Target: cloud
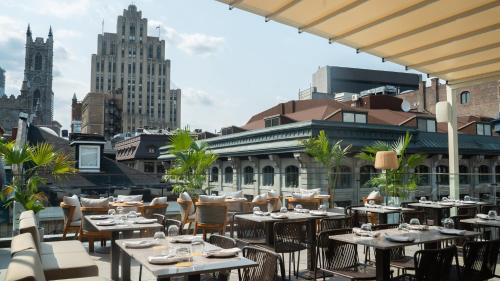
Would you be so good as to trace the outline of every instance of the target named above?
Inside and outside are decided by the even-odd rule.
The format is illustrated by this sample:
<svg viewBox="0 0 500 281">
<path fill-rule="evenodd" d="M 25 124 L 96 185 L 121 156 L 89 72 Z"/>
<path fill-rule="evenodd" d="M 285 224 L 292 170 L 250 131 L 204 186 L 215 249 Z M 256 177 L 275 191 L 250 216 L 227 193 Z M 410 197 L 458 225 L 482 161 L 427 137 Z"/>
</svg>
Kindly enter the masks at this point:
<svg viewBox="0 0 500 281">
<path fill-rule="evenodd" d="M 66 29 L 54 30 L 53 28 L 53 31 L 55 38 L 59 39 L 63 38 L 62 39 L 76 38 L 81 36 L 82 34 L 76 30 Z"/>
<path fill-rule="evenodd" d="M 0 30 L 2 30 L 2 34 L 0 37 L 0 66 L 7 71 L 22 71 L 24 66 L 24 52 L 25 36 L 24 38 L 25 30 L 21 29 L 22 24 L 15 19 L 7 16 L 0 16 Z"/>
<path fill-rule="evenodd" d="M 181 98 L 183 105 L 185 104 L 195 106 L 212 106 L 215 102 L 214 98 L 211 96 L 206 92 L 202 90 L 190 88 L 187 88 L 182 90 L 182 98 Z"/>
<path fill-rule="evenodd" d="M 165 38 L 166 43 L 174 46 L 186 53 L 190 55 L 208 56 L 212 55 L 221 49 L 225 41 L 224 37 L 213 36 L 200 33 L 185 33 L 179 32 L 175 29 L 164 24 L 163 22 L 155 20 L 149 20 L 150 34 L 154 34 L 157 35 L 157 27 L 160 26 L 160 33 L 161 37 Z"/>
<path fill-rule="evenodd" d="M 89 6 L 89 0 L 68 0 L 64 1 L 58 0 L 59 1 L 53 0 L 45 0 L 41 1 L 37 1 L 38 7 L 35 11 L 39 14 L 48 16 L 52 16 L 60 18 L 70 18 L 76 16 L 85 14 Z"/>
</svg>

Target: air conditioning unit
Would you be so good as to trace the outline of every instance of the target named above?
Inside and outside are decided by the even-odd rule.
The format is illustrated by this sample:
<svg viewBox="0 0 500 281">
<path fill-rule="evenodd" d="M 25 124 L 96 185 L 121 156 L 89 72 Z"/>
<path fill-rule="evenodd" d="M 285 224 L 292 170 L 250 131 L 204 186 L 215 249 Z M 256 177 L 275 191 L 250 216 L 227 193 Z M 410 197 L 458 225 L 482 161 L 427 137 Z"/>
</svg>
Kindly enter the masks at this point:
<svg viewBox="0 0 500 281">
<path fill-rule="evenodd" d="M 351 96 L 351 100 L 353 101 L 357 101 L 359 98 L 359 94 L 354 94 Z"/>
</svg>

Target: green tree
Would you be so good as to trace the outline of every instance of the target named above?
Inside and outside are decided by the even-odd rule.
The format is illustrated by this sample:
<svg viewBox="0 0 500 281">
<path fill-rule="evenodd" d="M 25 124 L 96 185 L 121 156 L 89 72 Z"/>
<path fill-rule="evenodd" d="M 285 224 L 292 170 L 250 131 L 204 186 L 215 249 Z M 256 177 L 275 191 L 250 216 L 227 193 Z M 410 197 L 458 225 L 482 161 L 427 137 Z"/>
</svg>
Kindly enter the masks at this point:
<svg viewBox="0 0 500 281">
<path fill-rule="evenodd" d="M 419 165 L 423 163 L 427 157 L 426 155 L 417 153 L 409 154 L 407 152 L 412 137 L 408 130 L 405 135 L 392 143 L 378 141 L 371 145 L 365 146 L 357 156 L 360 159 L 373 163 L 375 162 L 376 153 L 379 151 L 395 151 L 398 157 L 399 169 L 388 170 L 369 180 L 367 184 L 371 186 L 379 187 L 386 196 L 399 197 L 405 199 L 409 194 L 409 193 L 417 189 L 418 176 L 414 173 L 414 169 Z"/>
<path fill-rule="evenodd" d="M 9 207 L 15 201 L 21 204 L 27 210 L 32 210 L 36 213 L 42 210 L 47 199 L 44 193 L 39 191 L 39 186 L 45 184 L 49 176 L 57 178 L 63 175 L 75 172 L 74 161 L 70 161 L 66 154 L 54 151 L 53 146 L 47 143 L 38 144 L 33 146 L 27 145 L 20 147 L 16 146 L 14 142 L 6 142 L 0 141 L 0 156 L 4 158 L 5 164 L 12 166 L 13 176 L 12 182 L 4 187 L 0 196 L 6 207 Z"/>
<path fill-rule="evenodd" d="M 164 179 L 173 181 L 174 183 L 173 191 L 176 193 L 187 192 L 193 195 L 201 191 L 206 179 L 207 171 L 213 163 L 217 160 L 217 156 L 208 150 L 208 146 L 206 142 L 198 142 L 193 139 L 188 129 L 180 130 L 170 138 L 170 148 L 169 153 L 175 156 L 172 167 L 166 171 Z"/>
<path fill-rule="evenodd" d="M 349 153 L 352 146 L 350 144 L 344 147 L 341 146 L 342 140 L 338 141 L 332 145 L 323 129 L 322 129 L 317 137 L 313 137 L 303 141 L 302 142 L 305 148 L 306 153 L 313 157 L 317 161 L 323 165 L 327 173 L 327 183 L 328 193 L 330 196 L 330 202 L 333 203 L 336 188 L 339 176 L 341 162 Z"/>
</svg>

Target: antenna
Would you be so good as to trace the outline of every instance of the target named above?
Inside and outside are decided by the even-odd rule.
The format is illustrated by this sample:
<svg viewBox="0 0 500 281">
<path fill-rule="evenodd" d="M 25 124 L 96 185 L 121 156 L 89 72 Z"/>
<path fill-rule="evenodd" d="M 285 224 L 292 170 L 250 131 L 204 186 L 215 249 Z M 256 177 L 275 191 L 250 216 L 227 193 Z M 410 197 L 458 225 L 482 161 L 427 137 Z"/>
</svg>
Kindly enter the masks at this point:
<svg viewBox="0 0 500 281">
<path fill-rule="evenodd" d="M 161 30 L 161 28 L 159 24 L 158 26 L 156 26 L 157 31 L 158 29 L 158 38 L 160 38 Z"/>
<path fill-rule="evenodd" d="M 104 20 L 103 18 L 101 25 L 101 32 L 103 36 L 104 34 Z"/>
</svg>

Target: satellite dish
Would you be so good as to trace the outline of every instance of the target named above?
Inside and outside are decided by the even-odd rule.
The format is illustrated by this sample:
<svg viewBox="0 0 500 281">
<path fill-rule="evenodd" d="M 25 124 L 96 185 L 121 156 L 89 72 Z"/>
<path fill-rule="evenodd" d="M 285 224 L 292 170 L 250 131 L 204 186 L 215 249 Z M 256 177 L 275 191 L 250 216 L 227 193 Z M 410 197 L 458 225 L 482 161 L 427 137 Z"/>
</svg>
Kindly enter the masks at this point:
<svg viewBox="0 0 500 281">
<path fill-rule="evenodd" d="M 411 107 L 409 102 L 405 100 L 403 100 L 401 105 L 401 109 L 405 112 L 406 112 L 410 111 Z"/>
</svg>

